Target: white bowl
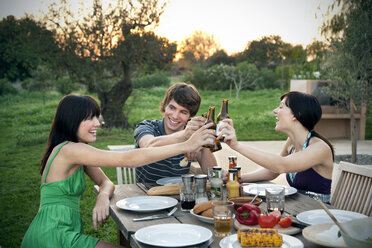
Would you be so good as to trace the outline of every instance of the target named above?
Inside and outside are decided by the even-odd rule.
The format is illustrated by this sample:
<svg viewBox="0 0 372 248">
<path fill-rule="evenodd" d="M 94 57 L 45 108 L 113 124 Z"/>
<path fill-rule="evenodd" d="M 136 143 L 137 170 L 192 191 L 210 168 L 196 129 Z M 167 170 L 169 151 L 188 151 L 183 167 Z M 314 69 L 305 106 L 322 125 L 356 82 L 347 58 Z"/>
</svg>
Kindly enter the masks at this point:
<svg viewBox="0 0 372 248">
<path fill-rule="evenodd" d="M 214 219 L 209 217 L 205 217 L 201 215 L 196 214 L 193 212 L 193 208 L 192 210 L 191 208 L 190 213 L 201 221 L 209 224 L 214 224 Z"/>
<path fill-rule="evenodd" d="M 365 218 L 355 219 L 341 224 L 345 229 L 348 233 L 350 235 L 348 235 L 344 233 L 340 230 L 342 236 L 347 246 L 347 247 L 362 248 L 371 248 L 372 246 L 372 217 L 369 217 Z M 365 241 L 368 237 L 371 241 Z"/>
</svg>

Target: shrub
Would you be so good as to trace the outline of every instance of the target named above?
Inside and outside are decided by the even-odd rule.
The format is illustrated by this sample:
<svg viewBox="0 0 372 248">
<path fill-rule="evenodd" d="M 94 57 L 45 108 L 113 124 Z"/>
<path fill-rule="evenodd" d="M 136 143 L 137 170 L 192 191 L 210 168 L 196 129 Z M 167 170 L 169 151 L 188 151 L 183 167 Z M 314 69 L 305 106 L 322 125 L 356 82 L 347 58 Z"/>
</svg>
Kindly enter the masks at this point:
<svg viewBox="0 0 372 248">
<path fill-rule="evenodd" d="M 269 89 L 280 88 L 280 81 L 279 83 L 276 73 L 271 70 L 266 68 L 262 68 L 264 69 L 261 69 L 260 75 L 256 84 L 256 90 L 261 89 Z"/>
<path fill-rule="evenodd" d="M 66 95 L 71 93 L 71 92 L 79 90 L 80 86 L 78 83 L 72 82 L 72 80 L 67 76 L 63 76 L 65 77 L 58 78 L 56 84 L 56 90 L 62 94 L 62 95 Z"/>
<path fill-rule="evenodd" d="M 140 77 L 132 79 L 132 81 L 134 88 L 150 88 L 162 86 L 167 86 L 170 84 L 170 80 L 166 73 L 162 72 L 158 72 L 150 75 L 147 75 Z"/>
<path fill-rule="evenodd" d="M 11 82 L 10 83 L 7 79 L 3 78 L 5 79 L 0 79 L 0 95 L 13 94 L 17 94 L 17 90 L 14 87 Z"/>
</svg>

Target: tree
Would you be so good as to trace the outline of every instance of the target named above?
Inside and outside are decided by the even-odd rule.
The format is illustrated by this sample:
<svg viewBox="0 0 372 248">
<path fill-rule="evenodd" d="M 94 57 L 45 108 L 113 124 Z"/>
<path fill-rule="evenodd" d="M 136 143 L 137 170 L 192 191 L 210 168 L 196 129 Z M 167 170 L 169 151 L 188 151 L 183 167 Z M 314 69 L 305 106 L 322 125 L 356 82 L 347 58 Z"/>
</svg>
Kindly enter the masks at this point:
<svg viewBox="0 0 372 248">
<path fill-rule="evenodd" d="M 185 38 L 181 43 L 180 48 L 180 52 L 182 56 L 182 59 L 188 61 L 188 63 L 192 65 L 197 63 L 201 66 L 203 66 L 206 60 L 220 49 L 220 45 L 215 41 L 214 36 L 207 33 L 201 30 L 197 30 L 190 36 Z"/>
<path fill-rule="evenodd" d="M 340 13 L 331 18 L 323 23 L 322 32 L 325 36 L 331 36 L 331 51 L 327 54 L 325 62 L 322 65 L 325 75 L 331 82 L 327 88 L 327 92 L 331 97 L 349 110 L 351 115 L 352 163 L 356 161 L 357 132 L 354 111 L 370 104 L 372 99 L 371 95 L 372 91 L 371 83 L 372 53 L 372 0 L 344 0 Z M 328 8 L 331 10 L 340 5 L 341 1 L 337 0 Z"/>
<path fill-rule="evenodd" d="M 32 78 L 30 78 L 26 80 L 22 83 L 22 86 L 27 89 L 33 91 L 38 91 L 42 92 L 43 102 L 44 106 L 45 105 L 46 99 L 46 94 L 53 86 L 53 84 L 56 78 L 55 74 L 52 69 L 45 65 L 39 65 L 36 69 L 31 72 Z"/>
<path fill-rule="evenodd" d="M 225 50 L 221 49 L 219 50 L 218 50 L 209 57 L 206 61 L 207 66 L 209 67 L 215 65 L 223 64 L 228 65 L 232 65 L 235 63 L 235 59 L 231 56 L 228 55 Z"/>
<path fill-rule="evenodd" d="M 64 52 L 64 56 L 60 58 L 60 63 L 68 72 L 71 78 L 75 78 L 80 82 L 88 86 L 89 90 L 96 92 L 100 101 L 103 116 L 108 127 L 122 127 L 126 128 L 130 126 L 126 117 L 123 112 L 123 107 L 126 101 L 131 94 L 133 87 L 131 79 L 133 73 L 141 69 L 148 70 L 153 68 L 162 69 L 165 65 L 173 60 L 176 50 L 176 44 L 170 43 L 167 39 L 156 36 L 153 32 L 149 31 L 157 25 L 166 4 L 160 4 L 159 0 L 148 1 L 144 0 L 117 1 L 116 5 L 110 5 L 104 9 L 100 0 L 93 0 L 93 8 L 87 8 L 81 7 L 79 15 L 85 17 L 78 19 L 70 9 L 66 0 L 62 0 L 59 4 L 51 4 L 45 20 L 55 30 L 59 44 Z M 84 13 L 87 9 L 91 10 L 88 14 Z"/>
<path fill-rule="evenodd" d="M 239 98 L 239 94 L 241 90 L 246 89 L 254 90 L 256 85 L 257 80 L 259 76 L 259 72 L 254 64 L 249 64 L 246 62 L 240 62 L 236 66 L 226 65 L 222 64 L 216 67 L 212 67 L 208 70 L 208 74 L 212 77 L 216 74 L 221 74 L 221 70 L 223 76 L 217 80 L 225 80 L 233 83 L 235 87 L 236 92 L 235 96 L 237 100 Z"/>
<path fill-rule="evenodd" d="M 35 21 L 32 17 L 28 16 L 22 18 L 18 20 L 13 16 L 10 15 L 0 21 L 0 78 L 6 78 L 11 81 L 22 80 L 31 77 L 31 72 L 37 68 L 39 64 L 44 64 L 51 63 L 52 58 L 56 57 L 58 53 L 58 47 L 51 32 L 40 22 Z"/>
<path fill-rule="evenodd" d="M 258 69 L 265 68 L 270 68 L 272 69 L 279 65 L 281 65 L 283 60 L 283 56 L 281 53 L 281 49 L 286 46 L 288 46 L 288 44 L 282 41 L 280 36 L 270 35 L 272 36 L 264 36 L 259 40 L 255 40 L 248 43 L 244 51 L 242 52 L 240 60 L 243 61 L 247 61 L 248 63 L 255 64 Z"/>
</svg>

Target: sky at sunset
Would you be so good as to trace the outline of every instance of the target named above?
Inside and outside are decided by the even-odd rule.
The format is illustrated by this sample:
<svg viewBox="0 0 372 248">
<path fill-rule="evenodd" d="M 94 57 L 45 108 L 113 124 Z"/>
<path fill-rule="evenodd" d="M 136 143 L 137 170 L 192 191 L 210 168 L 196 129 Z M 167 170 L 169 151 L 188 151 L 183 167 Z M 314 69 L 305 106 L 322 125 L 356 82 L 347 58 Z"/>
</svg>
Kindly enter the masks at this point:
<svg viewBox="0 0 372 248">
<path fill-rule="evenodd" d="M 162 14 L 160 24 L 155 30 L 156 34 L 167 37 L 171 41 L 181 42 L 184 38 L 193 34 L 195 30 L 203 30 L 209 34 L 213 34 L 215 39 L 229 54 L 243 50 L 249 41 L 259 39 L 263 36 L 273 35 L 277 35 L 281 36 L 283 41 L 295 44 L 307 45 L 314 40 L 325 40 L 320 34 L 319 27 L 323 21 L 322 15 L 326 13 L 328 7 L 332 2 L 332 0 L 169 0 L 168 4 L 163 15 Z M 25 12 L 32 14 L 37 15 L 39 9 L 46 9 L 45 6 L 52 0 L 0 0 L 0 19 L 11 14 L 19 18 L 23 16 Z"/>
</svg>

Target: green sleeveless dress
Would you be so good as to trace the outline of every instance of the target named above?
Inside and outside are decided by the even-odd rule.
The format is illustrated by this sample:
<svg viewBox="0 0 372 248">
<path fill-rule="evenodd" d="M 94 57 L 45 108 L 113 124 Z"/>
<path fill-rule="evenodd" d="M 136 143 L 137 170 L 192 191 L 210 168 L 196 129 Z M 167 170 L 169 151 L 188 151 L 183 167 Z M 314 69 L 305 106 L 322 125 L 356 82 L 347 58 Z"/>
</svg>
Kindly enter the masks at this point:
<svg viewBox="0 0 372 248">
<path fill-rule="evenodd" d="M 69 142 L 64 142 L 59 148 L 52 158 L 48 165 L 43 184 L 40 186 L 41 194 L 41 201 L 39 210 L 37 214 L 28 229 L 23 239 L 21 247 L 67 247 L 94 247 L 99 240 L 88 235 L 84 235 L 82 222 L 79 210 L 79 205 L 80 197 L 86 188 L 84 174 L 82 166 L 69 177 L 61 181 L 56 182 L 46 183 L 46 178 L 48 174 L 50 166 L 52 162 L 62 147 Z"/>
</svg>

